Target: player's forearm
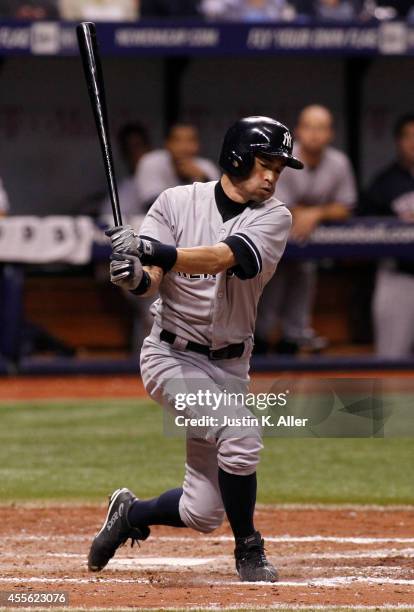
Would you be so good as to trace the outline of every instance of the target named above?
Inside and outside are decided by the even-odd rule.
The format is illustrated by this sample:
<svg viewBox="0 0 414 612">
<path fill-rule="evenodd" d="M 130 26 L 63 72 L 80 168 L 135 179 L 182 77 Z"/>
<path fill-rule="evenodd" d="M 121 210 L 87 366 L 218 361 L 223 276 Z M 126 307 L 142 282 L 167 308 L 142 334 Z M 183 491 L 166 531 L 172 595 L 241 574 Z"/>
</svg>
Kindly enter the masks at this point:
<svg viewBox="0 0 414 612">
<path fill-rule="evenodd" d="M 329 221 L 342 221 L 346 219 L 350 216 L 351 212 L 350 208 L 343 204 L 335 202 L 327 204 L 318 207 L 320 212 L 320 222 Z"/>
<path fill-rule="evenodd" d="M 224 243 L 219 243 L 216 245 L 207 247 L 177 248 L 177 260 L 172 270 L 191 274 L 216 274 L 232 267 L 237 264 L 233 253 L 229 247 Z"/>
<path fill-rule="evenodd" d="M 144 266 L 144 270 L 148 275 L 150 279 L 150 284 L 147 291 L 144 293 L 137 296 L 139 297 L 152 297 L 158 293 L 159 289 L 163 276 L 163 270 L 156 266 Z"/>
<path fill-rule="evenodd" d="M 189 248 L 180 248 L 149 239 L 138 237 L 132 227 L 127 226 L 109 228 L 106 233 L 111 239 L 113 251 L 118 254 L 128 254 L 139 258 L 143 266 L 154 266 L 162 269 L 163 273 L 167 273 L 171 270 L 192 274 L 215 274 L 228 269 L 236 265 L 236 260 L 233 252 L 228 245 L 222 242 L 212 246 L 204 246 Z M 144 291 L 141 295 L 148 295 Z"/>
</svg>

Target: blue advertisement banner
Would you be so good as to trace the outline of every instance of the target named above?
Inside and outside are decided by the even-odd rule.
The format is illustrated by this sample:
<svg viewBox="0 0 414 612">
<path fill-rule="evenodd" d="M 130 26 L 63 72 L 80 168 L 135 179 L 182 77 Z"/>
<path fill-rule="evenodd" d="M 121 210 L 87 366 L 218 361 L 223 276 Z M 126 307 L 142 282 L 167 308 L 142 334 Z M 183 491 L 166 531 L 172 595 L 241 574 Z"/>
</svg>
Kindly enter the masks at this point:
<svg viewBox="0 0 414 612">
<path fill-rule="evenodd" d="M 308 54 L 320 55 L 328 53 L 332 55 L 414 55 L 414 26 L 401 22 L 392 22 L 365 24 L 304 25 L 288 23 L 247 24 L 223 23 L 146 21 L 134 23 L 98 23 L 97 27 L 101 50 L 104 55 L 121 56 L 146 56 L 187 55 L 202 56 Z M 34 22 L 0 21 L 0 55 L 72 56 L 77 54 L 75 24 L 63 22 Z"/>
</svg>

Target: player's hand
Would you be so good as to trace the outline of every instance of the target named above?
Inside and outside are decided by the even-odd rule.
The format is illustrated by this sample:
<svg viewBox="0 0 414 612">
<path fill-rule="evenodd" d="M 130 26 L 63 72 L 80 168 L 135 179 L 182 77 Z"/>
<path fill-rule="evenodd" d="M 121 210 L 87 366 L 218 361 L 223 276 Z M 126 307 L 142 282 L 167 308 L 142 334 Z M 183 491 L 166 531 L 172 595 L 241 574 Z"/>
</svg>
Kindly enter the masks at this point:
<svg viewBox="0 0 414 612">
<path fill-rule="evenodd" d="M 299 206 L 292 209 L 293 223 L 291 233 L 291 238 L 296 241 L 302 243 L 306 241 L 314 230 L 319 224 L 321 221 L 321 211 L 319 207 L 315 206 Z"/>
<path fill-rule="evenodd" d="M 177 173 L 182 179 L 187 180 L 194 182 L 197 181 L 203 182 L 207 179 L 203 171 L 191 157 L 186 157 L 184 158 L 178 158 L 174 160 Z"/>
<path fill-rule="evenodd" d="M 110 238 L 112 247 L 114 253 L 126 253 L 137 256 L 140 256 L 142 249 L 142 242 L 137 233 L 131 225 L 124 225 L 112 227 L 105 231 L 105 234 Z"/>
<path fill-rule="evenodd" d="M 143 277 L 143 268 L 140 259 L 136 256 L 124 253 L 113 253 L 111 257 L 110 270 L 110 279 L 112 283 L 126 290 L 135 290 L 139 285 Z"/>
<path fill-rule="evenodd" d="M 154 254 L 154 248 L 152 242 L 149 240 L 141 239 L 133 228 L 129 225 L 111 227 L 104 232 L 111 240 L 114 255 L 119 253 L 132 255 L 137 257 L 143 261 L 143 265 L 152 265 L 152 260 L 151 259 Z"/>
</svg>

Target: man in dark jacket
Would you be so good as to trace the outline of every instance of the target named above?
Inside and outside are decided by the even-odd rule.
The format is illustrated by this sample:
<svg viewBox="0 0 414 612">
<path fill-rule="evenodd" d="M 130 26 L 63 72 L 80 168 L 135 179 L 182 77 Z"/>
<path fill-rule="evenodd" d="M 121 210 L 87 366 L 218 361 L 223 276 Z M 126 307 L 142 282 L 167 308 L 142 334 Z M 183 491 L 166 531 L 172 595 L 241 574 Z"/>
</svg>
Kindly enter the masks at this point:
<svg viewBox="0 0 414 612">
<path fill-rule="evenodd" d="M 378 270 L 373 302 L 373 309 L 376 350 L 379 355 L 394 358 L 410 356 L 414 348 L 414 262 L 401 259 L 394 259 L 381 262 Z M 407 223 L 414 223 L 414 113 L 402 117 L 397 121 L 394 132 L 397 152 L 397 159 L 377 175 L 366 192 L 361 208 L 363 214 L 378 216 L 394 216 Z"/>
</svg>

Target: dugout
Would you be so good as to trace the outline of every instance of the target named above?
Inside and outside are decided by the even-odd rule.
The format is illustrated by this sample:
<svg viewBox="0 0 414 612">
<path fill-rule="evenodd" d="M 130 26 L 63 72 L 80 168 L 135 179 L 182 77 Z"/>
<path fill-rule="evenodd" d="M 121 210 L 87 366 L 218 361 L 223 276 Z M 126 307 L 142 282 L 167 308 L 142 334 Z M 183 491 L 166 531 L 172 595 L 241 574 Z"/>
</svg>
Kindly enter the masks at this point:
<svg viewBox="0 0 414 612">
<path fill-rule="evenodd" d="M 102 24 L 97 27 L 104 58 L 105 79 L 113 134 L 125 122 L 136 118 L 148 126 L 154 146 L 160 146 L 166 126 L 179 117 L 199 125 L 204 154 L 215 160 L 224 128 L 237 116 L 248 114 L 273 114 L 292 126 L 300 109 L 310 102 L 320 102 L 332 109 L 336 122 L 336 145 L 350 154 L 361 188 L 393 155 L 391 127 L 397 116 L 413 108 L 414 84 L 411 77 L 414 49 L 414 27 L 400 22 L 337 25 L 333 26 L 281 24 L 219 24 L 147 22 L 135 24 Z M 77 52 L 73 24 L 54 22 L 0 22 L 1 85 L 0 112 L 0 171 L 11 200 L 12 216 L 93 215 L 106 185 Z M 82 266 L 26 267 L 25 306 L 39 323 L 87 354 L 89 350 L 123 354 L 131 323 L 122 324 L 111 297 L 106 307 L 98 298 L 88 262 Z M 355 312 L 354 277 L 359 275 L 365 289 L 372 276 L 371 263 L 381 252 L 350 261 L 347 255 L 334 256 L 328 251 L 321 258 L 323 268 L 317 306 L 319 330 L 344 347 L 359 341 L 365 348 L 353 351 L 370 358 L 370 337 L 366 317 L 357 322 L 361 308 L 366 308 L 370 290 Z M 20 309 L 8 307 L 9 288 L 2 289 L 3 318 Z M 85 335 L 78 336 L 70 323 L 78 314 L 78 320 L 85 316 Z M 103 344 L 93 344 L 93 321 L 104 321 L 97 337 Z M 83 291 L 88 297 L 88 306 L 81 310 L 76 295 Z M 64 304 L 73 314 L 64 320 Z M 115 152 L 117 170 L 122 173 L 119 158 Z M 45 299 L 49 308 L 39 307 Z"/>
</svg>

